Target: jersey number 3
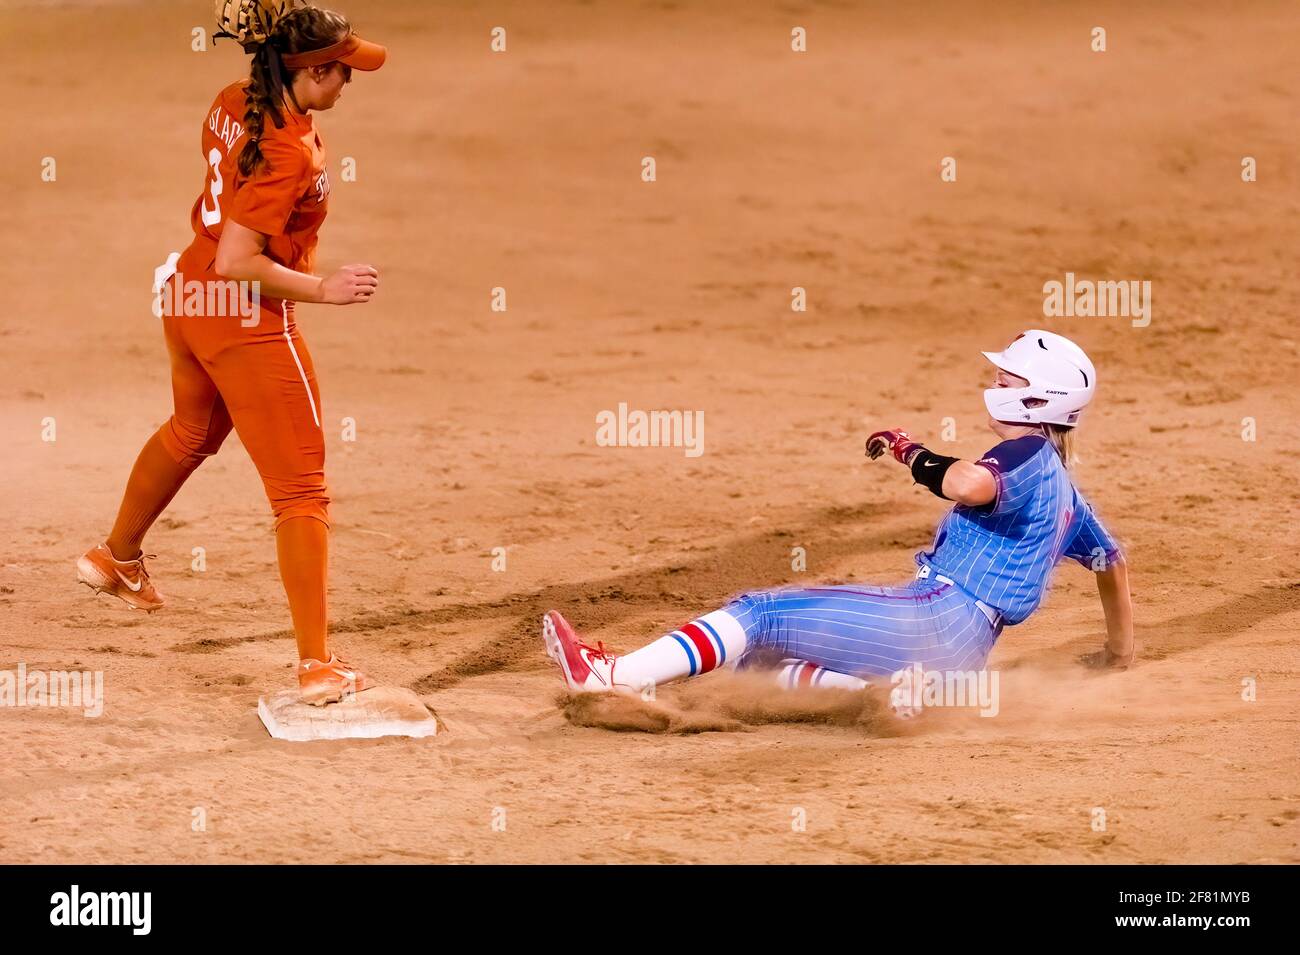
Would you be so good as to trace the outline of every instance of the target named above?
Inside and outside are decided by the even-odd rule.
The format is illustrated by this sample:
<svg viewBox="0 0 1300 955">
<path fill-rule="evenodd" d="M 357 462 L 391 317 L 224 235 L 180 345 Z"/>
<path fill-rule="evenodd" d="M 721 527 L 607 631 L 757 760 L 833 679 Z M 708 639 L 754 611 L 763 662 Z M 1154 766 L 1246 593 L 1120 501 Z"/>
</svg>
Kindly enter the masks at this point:
<svg viewBox="0 0 1300 955">
<path fill-rule="evenodd" d="M 223 180 L 219 168 L 219 164 L 222 158 L 221 152 L 215 147 L 209 151 L 208 160 L 214 177 L 210 187 L 213 203 L 213 207 L 209 210 L 205 196 L 201 210 L 201 218 L 204 226 L 210 228 L 221 221 L 221 208 L 219 202 L 223 189 Z"/>
</svg>

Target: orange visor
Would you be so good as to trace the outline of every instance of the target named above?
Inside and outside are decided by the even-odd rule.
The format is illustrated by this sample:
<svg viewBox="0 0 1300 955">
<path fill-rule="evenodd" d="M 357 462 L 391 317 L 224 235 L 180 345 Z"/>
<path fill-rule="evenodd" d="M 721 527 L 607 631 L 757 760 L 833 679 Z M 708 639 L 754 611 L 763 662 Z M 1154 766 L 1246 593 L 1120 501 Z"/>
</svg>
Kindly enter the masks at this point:
<svg viewBox="0 0 1300 955">
<path fill-rule="evenodd" d="M 329 46 L 315 50 L 282 55 L 282 62 L 286 68 L 293 70 L 322 65 L 336 61 L 358 70 L 372 71 L 379 69 L 385 61 L 387 52 L 384 46 L 364 40 L 352 31 L 345 38 Z"/>
</svg>

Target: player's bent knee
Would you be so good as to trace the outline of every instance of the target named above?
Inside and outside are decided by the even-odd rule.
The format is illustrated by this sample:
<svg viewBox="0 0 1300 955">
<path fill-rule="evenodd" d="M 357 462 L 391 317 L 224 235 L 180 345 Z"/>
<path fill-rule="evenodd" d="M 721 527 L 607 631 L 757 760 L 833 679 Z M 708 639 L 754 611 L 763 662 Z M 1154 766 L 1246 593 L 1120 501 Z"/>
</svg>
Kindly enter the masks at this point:
<svg viewBox="0 0 1300 955">
<path fill-rule="evenodd" d="M 757 610 L 761 609 L 763 602 L 768 596 L 768 591 L 750 591 L 741 594 L 734 597 L 731 603 L 751 610 Z"/>
<path fill-rule="evenodd" d="M 163 446 L 175 461 L 183 467 L 193 470 L 200 466 L 205 459 L 217 453 L 231 429 L 229 425 L 202 427 L 186 423 L 174 416 L 159 429 L 158 435 Z"/>
</svg>

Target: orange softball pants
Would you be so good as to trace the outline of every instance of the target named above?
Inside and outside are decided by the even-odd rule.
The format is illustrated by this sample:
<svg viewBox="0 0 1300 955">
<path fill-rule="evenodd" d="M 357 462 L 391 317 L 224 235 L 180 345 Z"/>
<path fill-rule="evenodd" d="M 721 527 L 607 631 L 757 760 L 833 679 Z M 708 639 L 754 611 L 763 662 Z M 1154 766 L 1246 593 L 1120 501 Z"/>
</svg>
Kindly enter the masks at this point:
<svg viewBox="0 0 1300 955">
<path fill-rule="evenodd" d="M 314 517 L 328 526 L 328 497 L 324 474 L 324 435 L 321 427 L 319 391 L 311 357 L 293 319 L 293 306 L 276 301 L 261 305 L 256 322 L 238 317 L 164 316 L 163 323 L 171 364 L 174 413 L 157 433 L 162 445 L 176 462 L 191 470 L 219 449 L 233 425 L 262 479 L 277 527 L 293 517 Z"/>
</svg>

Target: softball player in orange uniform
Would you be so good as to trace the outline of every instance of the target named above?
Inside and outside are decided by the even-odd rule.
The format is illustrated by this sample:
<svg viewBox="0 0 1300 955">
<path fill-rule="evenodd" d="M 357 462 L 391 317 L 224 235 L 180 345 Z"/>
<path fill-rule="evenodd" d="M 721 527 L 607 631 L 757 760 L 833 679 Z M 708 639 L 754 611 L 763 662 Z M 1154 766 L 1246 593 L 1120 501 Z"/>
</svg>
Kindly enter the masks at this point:
<svg viewBox="0 0 1300 955">
<path fill-rule="evenodd" d="M 133 607 L 153 612 L 164 604 L 146 571 L 141 545 L 147 531 L 202 460 L 215 453 L 234 426 L 260 474 L 275 517 L 278 559 L 298 644 L 300 688 L 305 701 L 322 705 L 366 686 L 365 675 L 327 650 L 328 503 L 319 392 L 311 358 L 295 323 L 295 301 L 343 305 L 369 302 L 378 287 L 378 271 L 367 265 L 346 266 L 323 278 L 312 274 L 318 231 L 326 216 L 330 188 L 322 141 L 310 113 L 333 107 L 354 70 L 377 70 L 386 58 L 385 48 L 359 38 L 340 14 L 282 0 L 232 0 L 216 4 L 220 25 L 252 55 L 251 78 L 222 89 L 209 109 L 202 130 L 202 152 L 207 168 L 204 190 L 191 211 L 195 237 L 160 290 L 166 299 L 179 301 L 179 289 L 228 288 L 230 280 L 255 290 L 251 312 L 219 315 L 212 295 L 187 298 L 183 314 L 164 313 L 163 326 L 171 361 L 174 414 L 147 442 L 135 463 L 112 533 L 78 561 L 78 578 L 99 592 L 114 594 Z"/>
</svg>

